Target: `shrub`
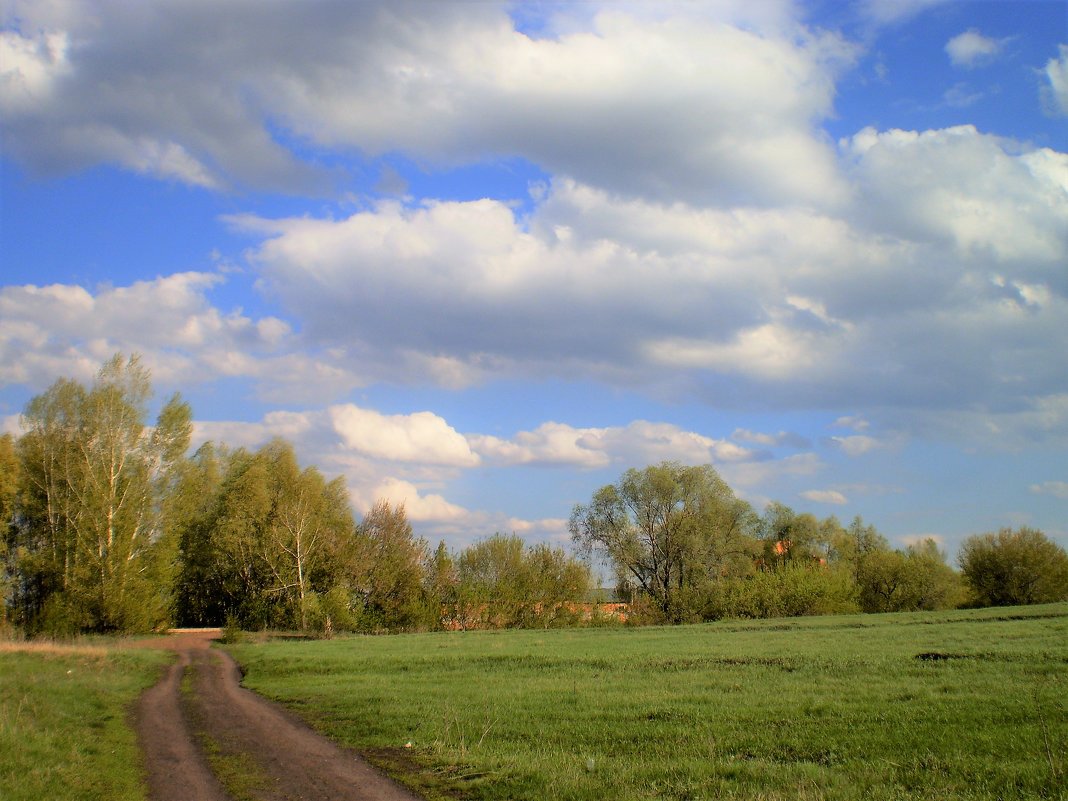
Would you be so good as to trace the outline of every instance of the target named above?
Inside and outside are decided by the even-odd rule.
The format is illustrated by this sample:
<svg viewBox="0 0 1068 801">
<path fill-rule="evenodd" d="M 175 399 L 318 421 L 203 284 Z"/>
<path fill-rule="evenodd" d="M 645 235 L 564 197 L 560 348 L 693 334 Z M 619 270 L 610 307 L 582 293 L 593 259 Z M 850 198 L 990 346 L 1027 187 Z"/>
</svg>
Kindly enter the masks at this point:
<svg viewBox="0 0 1068 801">
<path fill-rule="evenodd" d="M 971 593 L 971 604 L 978 606 L 999 606 L 1044 603 L 1068 600 L 1068 553 L 1040 531 L 1026 527 L 1015 530 L 1004 528 L 998 532 L 972 536 L 965 540 L 960 549 L 959 558 L 963 574 Z"/>
<path fill-rule="evenodd" d="M 244 636 L 240 624 L 238 617 L 230 613 L 226 618 L 226 622 L 222 630 L 220 641 L 227 644 L 233 644 L 241 642 Z"/>
<path fill-rule="evenodd" d="M 848 570 L 818 565 L 792 564 L 773 570 L 760 571 L 750 577 L 724 579 L 713 586 L 705 610 L 706 620 L 727 617 L 758 618 L 800 616 L 852 612 L 857 611 L 856 587 Z"/>
</svg>

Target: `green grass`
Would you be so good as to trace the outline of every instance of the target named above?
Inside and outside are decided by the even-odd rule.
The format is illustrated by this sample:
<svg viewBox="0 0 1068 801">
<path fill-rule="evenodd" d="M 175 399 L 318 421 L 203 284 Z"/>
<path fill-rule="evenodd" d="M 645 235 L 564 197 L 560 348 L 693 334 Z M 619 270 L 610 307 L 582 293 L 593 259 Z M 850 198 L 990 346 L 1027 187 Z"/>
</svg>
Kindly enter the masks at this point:
<svg viewBox="0 0 1068 801">
<path fill-rule="evenodd" d="M 449 633 L 304 642 L 248 643 L 229 647 L 247 670 L 246 685 L 291 707 L 334 739 L 377 756 L 382 763 L 409 752 L 423 771 L 407 778 L 428 793 L 484 799 L 908 799 L 1021 799 L 1068 798 L 1068 603 L 1042 607 L 877 616 L 848 616 L 713 624 L 673 628 Z"/>
<path fill-rule="evenodd" d="M 100 645 L 76 646 L 0 643 L 0 797 L 7 801 L 43 801 L 47 799 L 70 799 L 74 801 L 141 801 L 145 796 L 140 754 L 129 716 L 131 707 L 142 690 L 156 682 L 168 655 L 152 651 L 115 648 Z"/>
</svg>

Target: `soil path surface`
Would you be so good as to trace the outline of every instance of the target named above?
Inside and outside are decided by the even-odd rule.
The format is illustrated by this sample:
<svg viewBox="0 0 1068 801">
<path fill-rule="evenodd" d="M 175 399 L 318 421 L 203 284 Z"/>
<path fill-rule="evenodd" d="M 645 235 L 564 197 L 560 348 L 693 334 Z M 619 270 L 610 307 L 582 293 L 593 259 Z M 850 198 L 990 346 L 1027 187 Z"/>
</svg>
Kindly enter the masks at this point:
<svg viewBox="0 0 1068 801">
<path fill-rule="evenodd" d="M 233 801 L 211 768 L 213 763 L 230 777 L 231 787 L 239 786 L 239 796 L 264 801 L 419 801 L 417 796 L 379 773 L 358 755 L 322 737 L 289 712 L 240 686 L 241 672 L 228 653 L 209 647 L 219 631 L 182 632 L 163 639 L 148 640 L 143 645 L 176 650 L 177 657 L 160 682 L 142 695 L 135 712 L 137 730 L 147 769 L 150 797 L 154 801 Z"/>
</svg>

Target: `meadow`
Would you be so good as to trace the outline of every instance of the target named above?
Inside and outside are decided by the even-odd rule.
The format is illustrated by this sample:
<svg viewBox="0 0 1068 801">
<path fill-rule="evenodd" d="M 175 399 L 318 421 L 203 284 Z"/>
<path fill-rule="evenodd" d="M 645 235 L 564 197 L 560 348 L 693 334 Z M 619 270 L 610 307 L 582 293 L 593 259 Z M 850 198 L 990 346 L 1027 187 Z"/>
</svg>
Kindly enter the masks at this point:
<svg viewBox="0 0 1068 801">
<path fill-rule="evenodd" d="M 228 646 L 246 670 L 246 686 L 286 704 L 326 734 L 369 755 L 431 798 L 514 799 L 895 799 L 1023 799 L 1068 798 L 1068 603 L 1025 608 L 725 622 L 683 627 L 442 633 L 311 641 L 249 642 Z"/>
<path fill-rule="evenodd" d="M 138 744 L 131 726 L 130 709 L 142 690 L 156 682 L 169 656 L 160 652 L 126 648 L 112 640 L 99 639 L 88 643 L 73 644 L 0 642 L 0 797 L 6 801 L 43 801 L 47 799 L 139 801 L 145 797 Z"/>
</svg>

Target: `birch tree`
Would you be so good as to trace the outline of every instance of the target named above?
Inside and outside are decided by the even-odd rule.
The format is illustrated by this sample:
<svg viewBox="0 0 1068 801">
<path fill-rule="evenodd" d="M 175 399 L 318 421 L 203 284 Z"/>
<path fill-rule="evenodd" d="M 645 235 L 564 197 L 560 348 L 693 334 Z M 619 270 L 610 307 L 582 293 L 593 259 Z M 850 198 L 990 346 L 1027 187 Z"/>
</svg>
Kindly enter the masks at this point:
<svg viewBox="0 0 1068 801">
<path fill-rule="evenodd" d="M 21 420 L 25 433 L 18 441 L 24 490 L 24 518 L 19 545 L 24 556 L 20 569 L 25 579 L 21 594 L 30 618 L 49 615 L 71 627 L 105 631 L 144 628 L 161 620 L 168 602 L 158 589 L 168 581 L 157 573 L 170 567 L 154 558 L 161 536 L 159 511 L 172 471 L 188 447 L 191 430 L 190 408 L 176 394 L 165 403 L 154 428 L 146 424 L 151 388 L 149 374 L 137 355 L 126 359 L 117 354 L 103 366 L 90 389 L 65 378 L 31 401 Z"/>
<path fill-rule="evenodd" d="M 339 539 L 347 540 L 352 527 L 344 480 L 340 477 L 328 483 L 316 468 L 310 466 L 301 472 L 291 446 L 277 441 L 267 448 L 266 454 L 273 464 L 273 510 L 263 541 L 263 559 L 273 579 L 273 585 L 269 591 L 282 594 L 294 600 L 301 630 L 309 627 L 309 597 L 331 584 L 328 574 L 332 572 L 329 558 Z"/>
<path fill-rule="evenodd" d="M 291 444 L 277 438 L 254 453 L 240 449 L 217 458 L 215 448 L 202 448 L 194 460 L 198 469 L 188 471 L 182 488 L 190 509 L 181 528 L 179 599 L 179 619 L 204 625 L 220 625 L 230 615 L 243 627 L 279 626 L 305 629 L 317 624 L 318 598 L 347 580 L 347 561 L 352 553 L 355 526 L 342 477 L 328 482 L 315 467 L 301 469 Z M 209 502 L 196 501 L 198 491 L 215 498 Z"/>
</svg>

